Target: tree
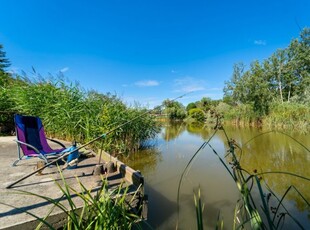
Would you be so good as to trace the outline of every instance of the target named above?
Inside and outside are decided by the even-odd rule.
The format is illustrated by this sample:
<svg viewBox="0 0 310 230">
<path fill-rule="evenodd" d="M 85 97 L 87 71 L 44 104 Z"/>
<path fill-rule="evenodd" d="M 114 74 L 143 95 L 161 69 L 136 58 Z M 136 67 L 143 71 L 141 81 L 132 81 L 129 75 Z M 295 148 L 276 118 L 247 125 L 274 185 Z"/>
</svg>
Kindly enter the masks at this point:
<svg viewBox="0 0 310 230">
<path fill-rule="evenodd" d="M 292 96 L 303 98 L 309 89 L 310 81 L 310 28 L 305 28 L 300 35 L 300 39 L 294 39 L 290 44 L 287 50 L 289 58 L 288 68 L 291 76 L 292 76 L 291 87 L 292 93 L 291 97 Z"/>
<path fill-rule="evenodd" d="M 164 113 L 166 113 L 170 120 L 171 119 L 184 119 L 186 116 L 186 111 L 183 105 L 179 102 L 175 101 L 171 101 L 167 99 L 167 100 L 164 101 L 163 104 L 165 106 Z"/>
<path fill-rule="evenodd" d="M 190 109 L 188 113 L 189 113 L 189 116 L 199 122 L 204 122 L 205 120 L 205 114 L 203 110 L 199 108 L 193 108 L 191 109 Z"/>
<path fill-rule="evenodd" d="M 0 74 L 1 72 L 3 73 L 5 72 L 5 68 L 9 67 L 10 66 L 10 62 L 9 61 L 6 57 L 6 53 L 1 49 L 3 49 L 3 45 L 1 43 L 0 45 Z"/>
<path fill-rule="evenodd" d="M 238 63 L 233 65 L 233 73 L 230 81 L 225 82 L 224 93 L 224 97 L 226 97 L 231 98 L 236 104 L 245 102 L 244 94 L 246 93 L 245 83 L 244 78 L 244 73 L 245 65 L 242 63 Z"/>
<path fill-rule="evenodd" d="M 189 110 L 196 108 L 197 108 L 197 105 L 193 102 L 189 103 L 186 107 L 186 111 L 189 112 Z"/>
<path fill-rule="evenodd" d="M 268 114 L 269 110 L 270 103 L 272 98 L 271 93 L 269 89 L 269 83 L 265 69 L 260 65 L 258 61 L 256 61 L 251 64 L 250 73 L 249 71 L 248 88 L 249 86 L 246 96 L 246 102 L 251 103 L 253 103 L 253 110 L 259 117 Z"/>
<path fill-rule="evenodd" d="M 301 33 L 299 39 L 293 39 L 287 48 L 278 50 L 274 53 L 266 60 L 261 64 L 257 61 L 252 62 L 249 69 L 245 71 L 245 66 L 241 63 L 235 64 L 234 67 L 231 79 L 227 82 L 225 82 L 224 93 L 224 100 L 232 104 L 243 104 L 250 105 L 257 116 L 263 116 L 268 114 L 270 105 L 273 101 L 288 102 L 293 98 L 295 103 L 296 102 L 308 103 L 310 97 L 309 93 L 310 77 L 310 28 L 305 28 Z"/>
<path fill-rule="evenodd" d="M 201 101 L 197 103 L 198 105 L 197 107 L 201 108 L 204 112 L 206 112 L 210 110 L 212 103 L 212 99 L 208 97 L 204 97 L 200 100 Z"/>
</svg>

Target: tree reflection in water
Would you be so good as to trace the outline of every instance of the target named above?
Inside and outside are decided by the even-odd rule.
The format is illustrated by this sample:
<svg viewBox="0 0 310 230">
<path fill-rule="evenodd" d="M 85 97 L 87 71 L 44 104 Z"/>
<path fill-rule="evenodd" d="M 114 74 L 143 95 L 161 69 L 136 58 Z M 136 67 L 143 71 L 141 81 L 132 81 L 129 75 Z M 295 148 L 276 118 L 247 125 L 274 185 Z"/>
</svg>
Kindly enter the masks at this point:
<svg viewBox="0 0 310 230">
<path fill-rule="evenodd" d="M 125 159 L 126 163 L 132 167 L 141 171 L 146 177 L 146 183 L 160 193 L 169 201 L 175 200 L 177 187 L 177 182 L 185 166 L 190 158 L 204 141 L 208 139 L 212 135 L 214 131 L 213 127 L 206 127 L 196 124 L 188 124 L 180 122 L 178 123 L 164 123 L 162 131 L 158 136 L 156 145 L 151 149 L 146 149 L 131 155 L 129 159 Z M 264 131 L 253 128 L 240 128 L 229 126 L 225 126 L 225 130 L 229 138 L 233 138 L 242 150 L 242 155 L 240 163 L 242 167 L 251 173 L 255 170 L 259 172 L 273 171 L 290 172 L 310 178 L 310 172 L 309 168 L 310 154 L 307 150 L 289 137 L 280 133 L 275 132 L 271 132 L 267 134 L 261 135 Z M 189 209 L 184 218 L 185 223 L 192 224 L 191 220 L 185 218 L 192 218 L 193 209 L 189 208 L 192 203 L 192 192 L 194 187 L 200 184 L 205 192 L 206 202 L 211 208 L 210 204 L 217 204 L 220 200 L 215 196 L 221 192 L 231 203 L 237 202 L 232 194 L 229 199 L 228 194 L 225 190 L 232 192 L 236 188 L 233 184 L 228 189 L 227 187 L 230 183 L 226 177 L 224 168 L 213 155 L 212 151 L 206 148 L 196 161 L 190 171 L 187 180 L 191 184 L 183 184 L 183 197 L 189 197 L 185 208 Z M 283 174 L 271 174 L 262 176 L 264 180 L 279 197 L 283 195 L 289 186 L 294 185 L 304 195 L 305 199 L 310 200 L 310 190 L 309 181 L 303 180 L 296 177 Z M 301 212 L 294 215 L 302 218 L 302 224 L 309 224 L 309 216 L 310 208 L 296 191 L 291 190 L 285 198 L 291 212 Z M 220 129 L 213 138 L 211 144 L 222 157 L 226 156 L 227 140 L 223 132 Z M 310 141 L 308 135 L 296 133 L 289 134 L 295 138 L 309 149 Z M 212 217 L 218 214 L 219 205 L 214 205 L 213 213 L 209 213 L 210 209 L 206 206 L 206 217 L 209 221 L 207 224 L 214 227 Z M 156 223 L 156 214 L 149 213 L 149 217 L 152 223 Z M 168 225 L 163 226 L 170 228 L 176 226 Z M 220 186 L 213 192 L 214 186 Z M 241 157 L 241 150 L 236 153 Z M 226 164 L 231 159 L 226 158 Z M 225 223 L 229 226 L 229 220 Z M 252 140 L 254 136 L 259 136 Z M 166 220 L 170 223 L 174 221 Z"/>
</svg>

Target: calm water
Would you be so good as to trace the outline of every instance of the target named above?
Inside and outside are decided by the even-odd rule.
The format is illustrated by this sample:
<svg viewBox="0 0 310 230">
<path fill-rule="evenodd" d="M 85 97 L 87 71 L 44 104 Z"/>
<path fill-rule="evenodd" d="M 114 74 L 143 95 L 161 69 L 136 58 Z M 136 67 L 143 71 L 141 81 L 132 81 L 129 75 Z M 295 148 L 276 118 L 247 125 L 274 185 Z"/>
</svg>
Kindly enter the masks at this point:
<svg viewBox="0 0 310 230">
<path fill-rule="evenodd" d="M 149 204 L 148 221 L 154 229 L 175 229 L 178 217 L 177 207 L 177 198 L 178 184 L 182 173 L 190 159 L 203 143 L 210 138 L 215 131 L 211 128 L 203 128 L 190 125 L 169 123 L 165 125 L 158 137 L 153 143 L 154 149 L 146 150 L 133 155 L 128 159 L 122 160 L 135 169 L 140 170 L 145 177 L 146 185 L 146 192 L 149 196 Z M 237 202 L 240 197 L 236 185 L 218 158 L 208 146 L 200 151 L 183 180 L 180 193 L 179 214 L 179 229 L 196 229 L 196 225 L 194 201 L 194 193 L 200 185 L 202 193 L 202 199 L 205 205 L 204 216 L 205 226 L 210 229 L 215 229 L 217 217 L 219 212 L 224 221 L 224 228 L 231 229 L 234 210 Z M 260 172 L 265 171 L 281 171 L 292 172 L 310 178 L 309 164 L 310 160 L 310 153 L 299 144 L 285 135 L 275 132 L 261 135 L 249 142 L 252 138 L 264 132 L 253 128 L 242 128 L 224 127 L 229 138 L 233 138 L 243 150 L 240 162 L 243 168 L 250 172 L 256 169 Z M 264 175 L 264 179 L 274 192 L 281 197 L 290 185 L 294 185 L 309 202 L 310 198 L 310 182 L 283 174 Z M 306 228 L 310 229 L 310 209 L 294 189 L 288 193 L 285 203 L 286 207 Z M 223 159 L 228 164 L 229 158 L 224 158 L 227 149 L 225 136 L 223 131 L 218 131 L 209 143 Z M 310 145 L 309 135 L 290 133 L 290 135 L 309 149 Z M 296 229 L 295 225 L 291 222 L 287 215 L 284 229 Z"/>
</svg>

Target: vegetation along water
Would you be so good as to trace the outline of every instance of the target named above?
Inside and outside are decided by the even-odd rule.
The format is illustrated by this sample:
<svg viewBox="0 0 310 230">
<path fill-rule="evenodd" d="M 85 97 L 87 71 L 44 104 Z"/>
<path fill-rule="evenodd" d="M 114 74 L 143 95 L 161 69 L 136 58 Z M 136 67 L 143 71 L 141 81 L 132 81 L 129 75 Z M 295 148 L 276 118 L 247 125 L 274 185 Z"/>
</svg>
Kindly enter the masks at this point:
<svg viewBox="0 0 310 230">
<path fill-rule="evenodd" d="M 84 143 L 110 130 L 127 121 L 137 117 L 133 122 L 117 130 L 97 146 L 123 159 L 133 168 L 141 170 L 146 177 L 148 194 L 150 194 L 150 222 L 153 227 L 172 228 L 177 224 L 181 229 L 192 225 L 202 216 L 203 224 L 214 228 L 222 219 L 229 230 L 233 224 L 271 228 L 275 229 L 284 225 L 286 229 L 309 225 L 309 140 L 308 135 L 310 124 L 310 28 L 304 28 L 297 39 L 293 39 L 287 47 L 276 51 L 268 58 L 261 62 L 255 61 L 248 67 L 241 63 L 235 63 L 231 79 L 225 83 L 223 100 L 214 100 L 205 97 L 186 106 L 177 101 L 167 100 L 148 113 L 146 108 L 139 105 L 127 105 L 116 95 L 99 93 L 93 90 L 85 90 L 78 84 L 67 80 L 61 73 L 57 76 L 42 76 L 33 69 L 33 75 L 13 74 L 5 71 L 10 64 L 0 43 L 0 134 L 9 133 L 12 129 L 12 114 L 17 113 L 40 116 L 49 135 L 68 140 L 74 140 Z M 199 213 L 199 208 L 195 209 L 193 196 L 200 190 L 201 200 L 205 205 L 204 211 Z M 180 124 L 156 122 L 161 118 L 172 121 L 184 121 Z M 254 200 L 260 200 L 261 204 L 255 204 Z M 302 132 L 293 133 L 297 130 Z"/>
</svg>

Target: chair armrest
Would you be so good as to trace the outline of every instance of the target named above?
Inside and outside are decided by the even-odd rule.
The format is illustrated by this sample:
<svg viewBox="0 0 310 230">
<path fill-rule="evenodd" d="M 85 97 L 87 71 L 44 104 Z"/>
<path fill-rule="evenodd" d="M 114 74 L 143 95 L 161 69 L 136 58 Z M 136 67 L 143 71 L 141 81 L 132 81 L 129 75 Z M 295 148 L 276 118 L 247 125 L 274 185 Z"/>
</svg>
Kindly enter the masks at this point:
<svg viewBox="0 0 310 230">
<path fill-rule="evenodd" d="M 35 151 L 38 155 L 42 155 L 38 149 L 31 145 L 24 142 L 17 140 L 13 140 L 16 142 L 21 145 L 24 145 L 29 147 Z"/>
<path fill-rule="evenodd" d="M 60 142 L 53 139 L 47 138 L 46 139 L 51 141 L 60 145 L 61 147 L 66 148 L 66 146 Z"/>
<path fill-rule="evenodd" d="M 40 157 L 41 159 L 45 160 L 46 164 L 47 163 L 47 159 L 46 158 L 38 149 L 31 145 L 24 142 L 17 140 L 13 140 L 16 142 L 17 142 L 18 145 L 24 145 L 29 147 L 35 151 Z"/>
</svg>

